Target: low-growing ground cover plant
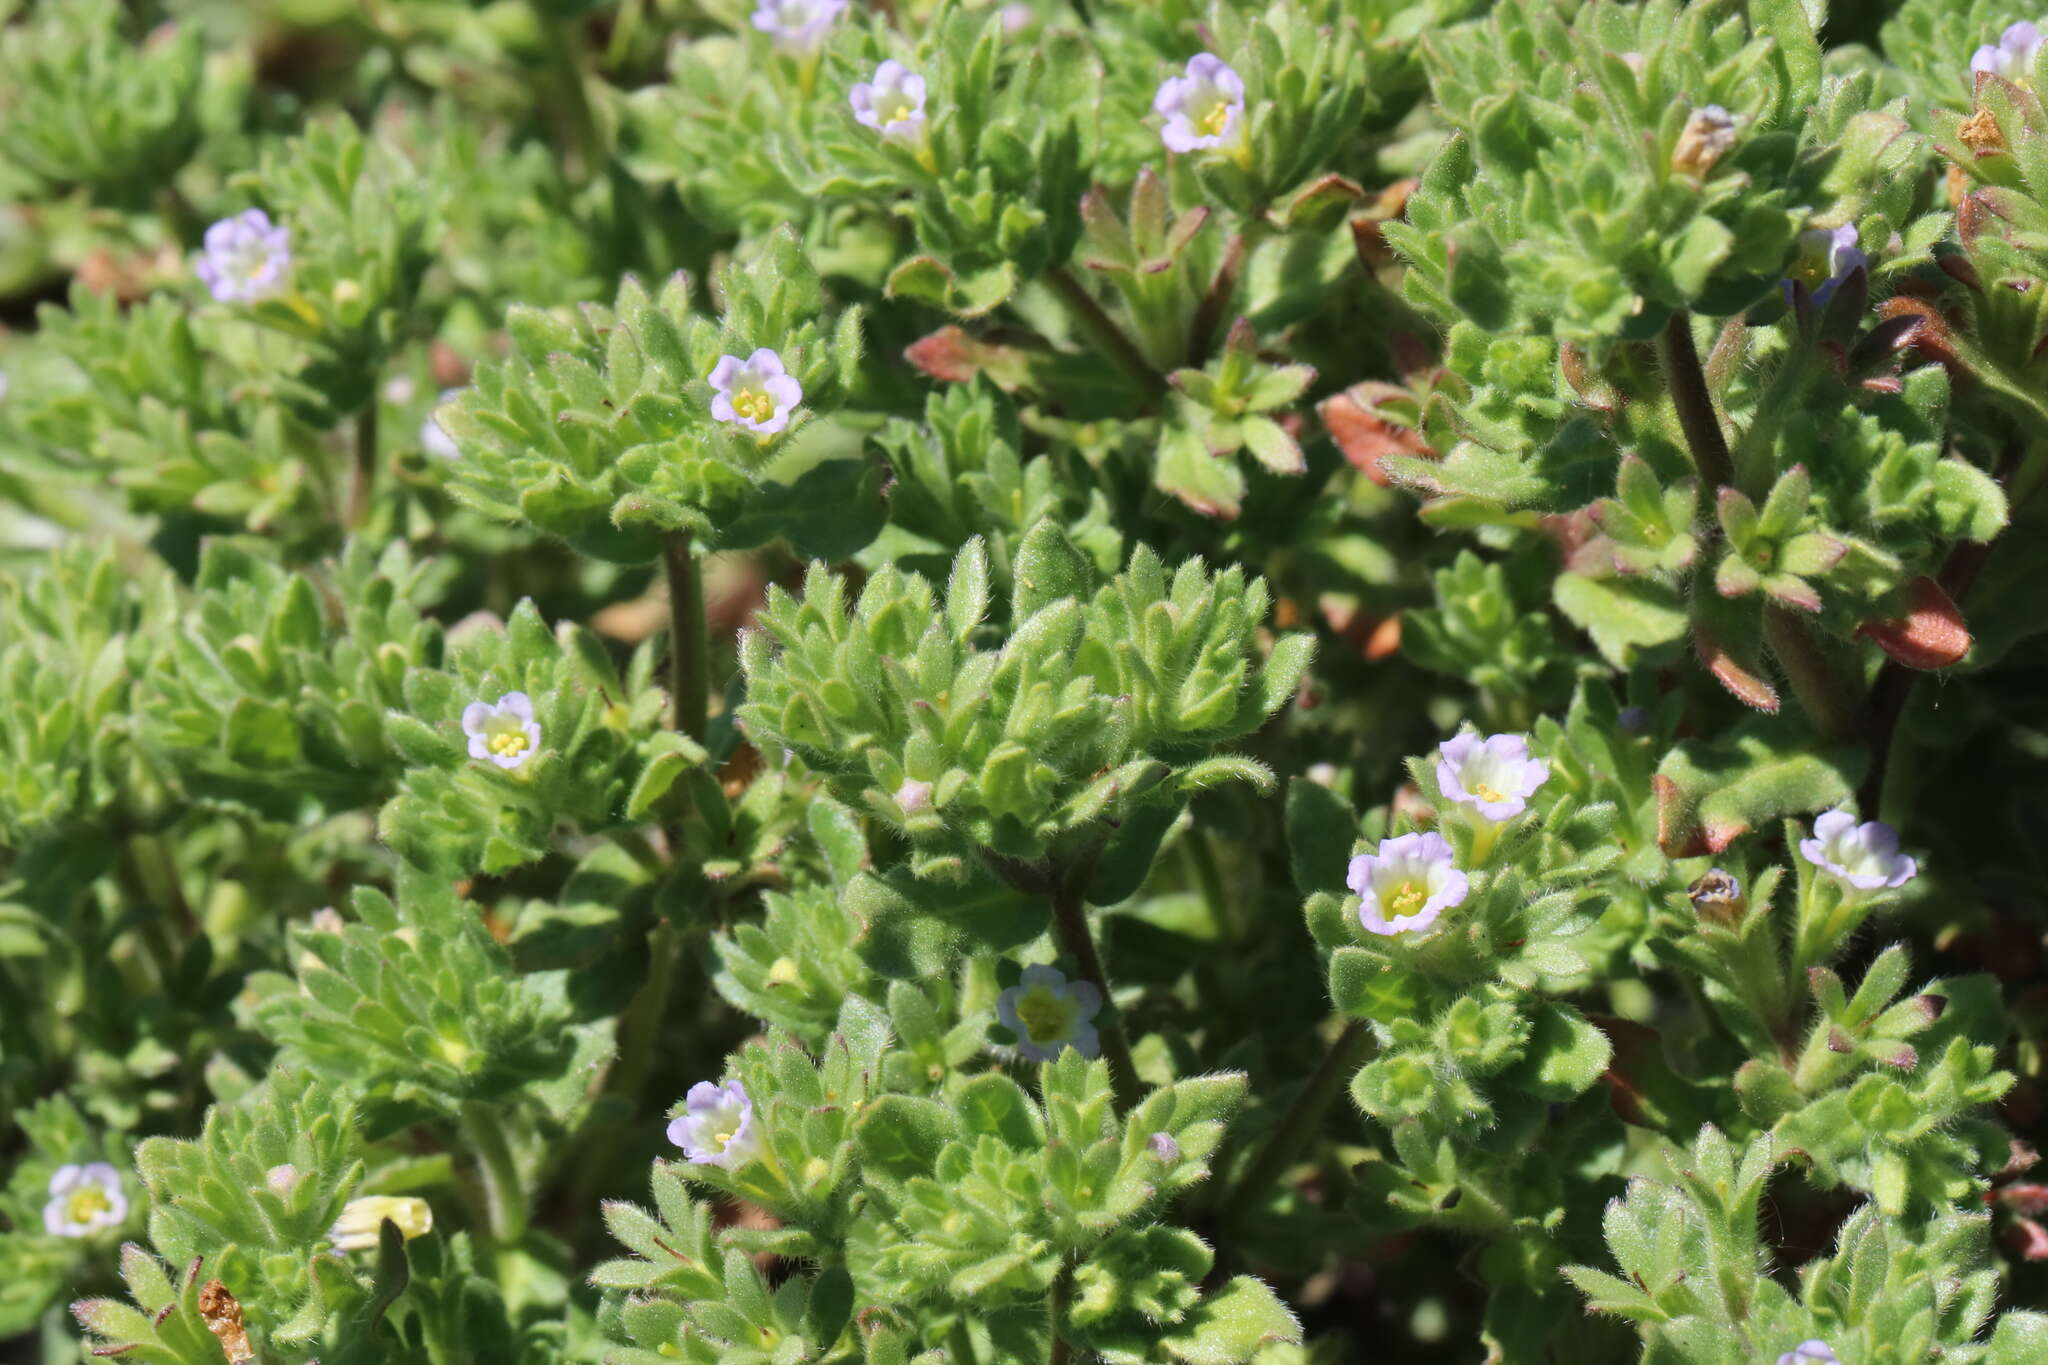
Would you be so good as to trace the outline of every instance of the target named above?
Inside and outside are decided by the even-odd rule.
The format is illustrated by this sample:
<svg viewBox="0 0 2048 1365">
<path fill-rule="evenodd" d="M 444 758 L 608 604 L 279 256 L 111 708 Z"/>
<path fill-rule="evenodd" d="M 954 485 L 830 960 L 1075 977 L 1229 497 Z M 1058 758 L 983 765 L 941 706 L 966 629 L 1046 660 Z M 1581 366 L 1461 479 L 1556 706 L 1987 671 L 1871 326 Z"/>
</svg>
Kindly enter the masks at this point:
<svg viewBox="0 0 2048 1365">
<path fill-rule="evenodd" d="M 2037 1364 L 2048 1357 L 2048 1184 L 2037 1166 L 2048 1004 L 2048 14 L 2010 0 L 334 0 L 0 0 L 0 1355 L 39 1362 L 736 1365 Z"/>
</svg>

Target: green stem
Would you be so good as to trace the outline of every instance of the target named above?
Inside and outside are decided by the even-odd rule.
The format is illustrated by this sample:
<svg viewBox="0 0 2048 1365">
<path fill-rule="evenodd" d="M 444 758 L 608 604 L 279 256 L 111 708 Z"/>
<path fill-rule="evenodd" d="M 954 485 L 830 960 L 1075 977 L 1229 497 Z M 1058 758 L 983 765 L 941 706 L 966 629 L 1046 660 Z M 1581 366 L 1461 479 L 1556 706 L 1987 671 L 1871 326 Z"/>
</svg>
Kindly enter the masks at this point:
<svg viewBox="0 0 2048 1365">
<path fill-rule="evenodd" d="M 374 389 L 372 396 L 354 418 L 354 459 L 352 464 L 344 522 L 346 529 L 351 532 L 359 531 L 367 519 L 372 500 L 378 461 L 378 401 Z"/>
<path fill-rule="evenodd" d="M 525 1235 L 529 1213 L 526 1193 L 498 1110 L 476 1102 L 464 1106 L 461 1122 L 463 1133 L 478 1160 L 486 1201 L 489 1224 L 494 1239 L 501 1245 L 516 1245 Z"/>
<path fill-rule="evenodd" d="M 1122 368 L 1152 396 L 1162 396 L 1167 388 L 1166 380 L 1080 281 L 1063 267 L 1055 266 L 1046 272 L 1045 278 L 1061 301 L 1075 325 L 1086 334 L 1094 345 Z"/>
<path fill-rule="evenodd" d="M 1245 927 L 1235 900 L 1229 896 L 1211 841 L 1206 831 L 1191 829 L 1182 845 L 1191 876 L 1198 889 L 1210 919 L 1225 942 L 1234 944 L 1243 941 Z"/>
<path fill-rule="evenodd" d="M 577 188 L 587 183 L 596 172 L 600 158 L 600 137 L 597 119 L 590 101 L 583 61 L 583 43 L 577 23 L 550 15 L 540 0 L 533 0 L 534 11 L 542 31 L 543 50 L 551 83 L 556 86 L 561 108 L 558 113 L 557 160 L 566 183 Z"/>
<path fill-rule="evenodd" d="M 1810 629 L 1806 621 L 1782 606 L 1766 605 L 1763 620 L 1765 640 L 1784 671 L 1798 701 L 1819 734 L 1832 741 L 1846 740 L 1853 732 L 1860 699 L 1857 689 L 1841 676 Z"/>
<path fill-rule="evenodd" d="M 611 1070 L 607 1089 L 630 1099 L 639 1100 L 652 1067 L 685 950 L 686 936 L 672 921 L 664 918 L 650 932 L 647 942 L 649 969 L 647 977 L 619 1020 L 619 1058 Z"/>
<path fill-rule="evenodd" d="M 1200 366 L 1208 355 L 1249 256 L 1266 234 L 1267 229 L 1261 212 L 1256 212 L 1229 240 L 1216 274 L 1202 300 L 1190 329 L 1187 362 L 1191 366 Z"/>
<path fill-rule="evenodd" d="M 663 556 L 669 590 L 671 623 L 670 651 L 673 727 L 702 744 L 708 729 L 708 639 L 702 581 L 694 555 L 691 534 L 686 529 L 670 532 L 663 540 Z"/>
<path fill-rule="evenodd" d="M 1053 1285 L 1049 1300 L 1050 1333 L 1051 1345 L 1048 1365 L 1069 1365 L 1070 1349 L 1061 1331 L 1061 1326 L 1067 1314 L 1071 1292 L 1071 1269 L 1063 1266 Z"/>
<path fill-rule="evenodd" d="M 978 1365 L 978 1359 L 965 1316 L 956 1316 L 948 1337 L 948 1365 Z"/>
<path fill-rule="evenodd" d="M 1299 1157 L 1300 1153 L 1320 1131 L 1329 1106 L 1362 1061 L 1371 1040 L 1364 1020 L 1349 1021 L 1233 1187 L 1223 1206 L 1223 1223 L 1227 1228 L 1240 1221 Z"/>
<path fill-rule="evenodd" d="M 1085 877 L 1072 875 L 1055 885 L 1050 897 L 1057 937 L 1064 951 L 1074 959 L 1083 978 L 1093 983 L 1100 993 L 1105 1014 L 1098 1017 L 1098 1034 L 1109 1068 L 1119 1113 L 1128 1112 L 1140 1099 L 1139 1081 L 1130 1047 L 1120 1019 L 1114 1012 L 1109 985 L 1090 929 L 1082 888 Z"/>
<path fill-rule="evenodd" d="M 1716 489 L 1734 484 L 1734 477 L 1729 449 L 1707 384 L 1691 328 L 1690 314 L 1678 309 L 1660 337 L 1659 348 L 1676 415 L 1704 485 L 1703 507 L 1713 507 Z"/>
</svg>

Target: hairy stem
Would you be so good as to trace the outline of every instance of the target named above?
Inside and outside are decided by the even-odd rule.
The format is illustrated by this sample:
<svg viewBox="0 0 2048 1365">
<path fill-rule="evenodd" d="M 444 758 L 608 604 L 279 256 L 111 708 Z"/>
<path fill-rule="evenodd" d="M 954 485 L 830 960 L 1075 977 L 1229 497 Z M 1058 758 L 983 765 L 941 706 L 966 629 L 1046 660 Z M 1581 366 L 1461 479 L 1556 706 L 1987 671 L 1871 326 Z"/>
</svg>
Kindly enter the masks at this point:
<svg viewBox="0 0 2048 1365">
<path fill-rule="evenodd" d="M 691 534 L 685 530 L 670 532 L 663 540 L 663 557 L 669 591 L 671 691 L 674 727 L 702 744 L 707 734 L 709 650 L 702 582 L 693 551 Z"/>
<path fill-rule="evenodd" d="M 464 1106 L 461 1121 L 462 1131 L 479 1163 L 489 1224 L 494 1239 L 502 1245 L 513 1245 L 522 1239 L 527 1228 L 529 1212 L 526 1193 L 498 1110 L 477 1102 Z"/>
<path fill-rule="evenodd" d="M 1061 1325 L 1067 1313 L 1071 1294 L 1071 1269 L 1063 1267 L 1053 1285 L 1049 1300 L 1050 1334 L 1051 1346 L 1049 1356 L 1050 1365 L 1069 1365 L 1070 1349 L 1061 1331 Z"/>
<path fill-rule="evenodd" d="M 1243 1218 L 1274 1183 L 1292 1166 L 1306 1146 L 1321 1130 L 1326 1111 L 1362 1059 L 1371 1039 L 1365 1022 L 1354 1019 L 1347 1023 L 1287 1110 L 1233 1186 L 1223 1206 L 1223 1222 L 1227 1228 Z"/>
<path fill-rule="evenodd" d="M 1100 993 L 1105 1013 L 1097 1021 L 1102 1051 L 1108 1061 L 1118 1112 L 1128 1112 L 1140 1099 L 1138 1079 L 1131 1051 L 1120 1018 L 1115 1015 L 1107 979 L 1090 929 L 1082 888 L 1085 877 L 1071 876 L 1056 884 L 1050 895 L 1057 937 L 1064 951 L 1075 960 L 1082 977 L 1094 984 Z"/>
<path fill-rule="evenodd" d="M 1859 702 L 1856 685 L 1838 671 L 1805 620 L 1786 608 L 1773 604 L 1765 606 L 1763 622 L 1765 639 L 1784 672 L 1804 712 L 1821 735 L 1836 742 L 1852 735 Z"/>
<path fill-rule="evenodd" d="M 367 519 L 373 496 L 378 460 L 378 407 L 376 395 L 373 388 L 372 396 L 356 414 L 353 423 L 353 457 L 344 518 L 345 529 L 351 532 L 359 531 Z"/>
<path fill-rule="evenodd" d="M 574 187 L 586 184 L 597 171 L 601 156 L 599 125 L 589 97 L 583 62 L 583 43 L 579 26 L 573 21 L 550 15 L 542 4 L 535 0 L 534 9 L 543 34 L 543 49 L 549 80 L 555 87 L 560 106 L 556 116 L 557 160 L 565 180 Z"/>
<path fill-rule="evenodd" d="M 1119 325 L 1107 313 L 1082 283 L 1065 268 L 1056 266 L 1047 271 L 1046 277 L 1076 326 L 1088 335 L 1091 342 L 1130 375 L 1153 397 L 1163 395 L 1167 387 L 1166 380 Z"/>
<path fill-rule="evenodd" d="M 1266 232 L 1263 219 L 1255 214 L 1227 243 L 1216 274 L 1202 300 L 1190 329 L 1187 362 L 1190 366 L 1200 366 L 1207 357 L 1241 276 L 1246 260 Z"/>
<path fill-rule="evenodd" d="M 1730 451 L 1706 380 L 1691 329 L 1690 315 L 1681 309 L 1675 312 L 1660 338 L 1659 349 L 1676 413 L 1694 462 L 1705 486 L 1703 506 L 1713 506 L 1715 489 L 1734 484 Z"/>
</svg>

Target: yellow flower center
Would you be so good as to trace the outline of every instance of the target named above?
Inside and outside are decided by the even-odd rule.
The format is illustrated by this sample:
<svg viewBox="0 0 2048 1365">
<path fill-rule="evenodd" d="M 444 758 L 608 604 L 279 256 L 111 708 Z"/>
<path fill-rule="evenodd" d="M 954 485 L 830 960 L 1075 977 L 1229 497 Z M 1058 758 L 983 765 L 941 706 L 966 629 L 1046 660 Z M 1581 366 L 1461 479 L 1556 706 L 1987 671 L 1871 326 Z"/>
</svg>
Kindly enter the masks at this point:
<svg viewBox="0 0 2048 1365">
<path fill-rule="evenodd" d="M 1048 990 L 1038 989 L 1025 994 L 1017 1000 L 1016 1009 L 1019 1020 L 1023 1023 L 1031 1041 L 1040 1043 L 1054 1041 L 1065 1035 L 1069 1028 L 1071 1011 L 1066 1001 L 1056 996 Z"/>
<path fill-rule="evenodd" d="M 1199 121 L 1197 125 L 1205 136 L 1220 136 L 1227 126 L 1233 106 L 1229 101 L 1218 99 Z"/>
<path fill-rule="evenodd" d="M 1387 898 L 1387 906 L 1395 916 L 1406 916 L 1418 912 L 1428 900 L 1428 889 L 1418 881 L 1410 880 L 1402 883 L 1392 896 Z"/>
<path fill-rule="evenodd" d="M 66 1203 L 67 1217 L 71 1223 L 79 1225 L 88 1223 L 98 1216 L 111 1210 L 112 1204 L 103 1188 L 95 1184 L 82 1187 L 71 1194 Z"/>
<path fill-rule="evenodd" d="M 721 1152 L 730 1144 L 736 1135 L 737 1129 L 729 1131 L 713 1133 L 710 1138 L 715 1150 Z"/>
<path fill-rule="evenodd" d="M 762 389 L 748 389 L 735 394 L 731 401 L 735 413 L 747 420 L 755 422 L 767 421 L 774 413 L 774 400 Z"/>
<path fill-rule="evenodd" d="M 529 747 L 530 741 L 524 729 L 499 732 L 487 739 L 487 747 L 496 755 L 507 757 L 523 754 Z"/>
<path fill-rule="evenodd" d="M 1476 783 L 1470 789 L 1473 795 L 1482 801 L 1489 803 L 1502 803 L 1508 799 L 1502 792 L 1487 783 Z"/>
<path fill-rule="evenodd" d="M 903 120 L 914 111 L 914 103 L 900 91 L 877 92 L 872 105 L 876 118 L 885 127 Z"/>
</svg>

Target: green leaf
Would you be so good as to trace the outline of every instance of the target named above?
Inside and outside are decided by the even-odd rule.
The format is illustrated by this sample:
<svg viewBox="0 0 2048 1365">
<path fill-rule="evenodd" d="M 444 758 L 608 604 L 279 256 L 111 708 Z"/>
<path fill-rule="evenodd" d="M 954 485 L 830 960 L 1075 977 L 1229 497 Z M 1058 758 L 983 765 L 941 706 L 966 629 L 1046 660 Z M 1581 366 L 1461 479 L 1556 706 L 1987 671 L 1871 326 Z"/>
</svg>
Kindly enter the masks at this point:
<svg viewBox="0 0 2048 1365">
<path fill-rule="evenodd" d="M 899 1180 L 929 1174 L 943 1144 L 960 1136 L 953 1114 L 939 1102 L 908 1095 L 892 1094 L 881 1096 L 866 1105 L 855 1125 L 855 1135 L 864 1163 L 882 1175 Z"/>
<path fill-rule="evenodd" d="M 1531 1029 L 1524 1058 L 1506 1073 L 1504 1079 L 1549 1102 L 1570 1100 L 1589 1089 L 1610 1064 L 1613 1050 L 1605 1034 L 1570 1005 L 1547 1002 L 1537 1007 L 1530 1016 Z"/>
<path fill-rule="evenodd" d="M 1291 1312 L 1261 1280 L 1239 1275 L 1201 1303 L 1184 1322 L 1160 1339 L 1170 1357 L 1187 1365 L 1238 1365 L 1269 1345 L 1301 1342 L 1301 1328 Z"/>
<path fill-rule="evenodd" d="M 1066 598 L 1085 603 L 1092 592 L 1094 581 L 1093 567 L 1071 542 L 1062 528 L 1050 518 L 1040 520 L 1028 531 L 1014 553 L 1011 613 L 1013 622 L 1022 623 L 1047 606 Z"/>
</svg>

